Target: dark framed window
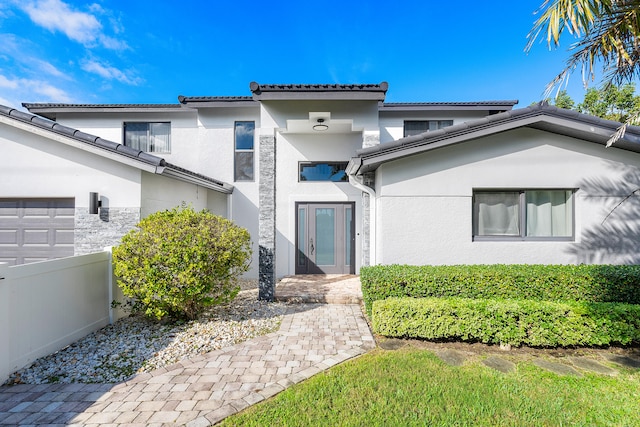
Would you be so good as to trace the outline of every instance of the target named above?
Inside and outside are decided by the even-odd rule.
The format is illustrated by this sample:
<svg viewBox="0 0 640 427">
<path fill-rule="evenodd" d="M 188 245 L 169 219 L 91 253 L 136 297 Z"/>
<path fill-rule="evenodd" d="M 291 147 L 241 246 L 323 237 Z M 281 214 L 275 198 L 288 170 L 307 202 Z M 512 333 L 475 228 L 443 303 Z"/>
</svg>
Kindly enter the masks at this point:
<svg viewBox="0 0 640 427">
<path fill-rule="evenodd" d="M 343 182 L 348 182 L 348 177 L 346 173 L 346 169 L 348 162 L 299 162 L 299 182 L 316 181 Z"/>
<path fill-rule="evenodd" d="M 404 137 L 415 135 L 429 131 L 437 130 L 446 127 L 453 125 L 453 120 L 408 120 L 404 122 Z"/>
<path fill-rule="evenodd" d="M 473 240 L 507 240 L 511 239 L 522 240 L 574 240 L 574 205 L 573 190 L 567 189 L 528 189 L 526 190 L 475 190 L 473 196 Z"/>
<path fill-rule="evenodd" d="M 254 181 L 254 146 L 255 122 L 251 121 L 236 121 L 234 128 L 235 160 L 234 158 L 234 177 L 235 181 Z"/>
<path fill-rule="evenodd" d="M 171 126 L 170 122 L 125 122 L 123 127 L 124 129 L 124 145 L 142 151 L 154 153 L 170 153 Z"/>
</svg>

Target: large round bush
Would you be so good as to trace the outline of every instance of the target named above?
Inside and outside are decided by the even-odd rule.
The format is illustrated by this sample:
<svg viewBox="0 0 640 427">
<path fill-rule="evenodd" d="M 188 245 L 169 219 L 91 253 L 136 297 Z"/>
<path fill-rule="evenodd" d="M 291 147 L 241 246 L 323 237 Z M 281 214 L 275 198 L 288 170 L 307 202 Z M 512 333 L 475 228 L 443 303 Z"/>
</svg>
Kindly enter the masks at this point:
<svg viewBox="0 0 640 427">
<path fill-rule="evenodd" d="M 231 221 L 203 210 L 198 212 L 190 207 L 182 207 L 153 214 L 142 220 L 135 229 L 124 236 L 121 245 L 113 249 L 114 272 L 124 295 L 132 300 L 134 309 L 141 311 L 148 316 L 160 319 L 166 316 L 180 318 L 195 319 L 206 307 L 231 301 L 238 294 L 237 278 L 248 270 L 252 253 L 249 233 L 246 229 L 236 226 Z"/>
</svg>

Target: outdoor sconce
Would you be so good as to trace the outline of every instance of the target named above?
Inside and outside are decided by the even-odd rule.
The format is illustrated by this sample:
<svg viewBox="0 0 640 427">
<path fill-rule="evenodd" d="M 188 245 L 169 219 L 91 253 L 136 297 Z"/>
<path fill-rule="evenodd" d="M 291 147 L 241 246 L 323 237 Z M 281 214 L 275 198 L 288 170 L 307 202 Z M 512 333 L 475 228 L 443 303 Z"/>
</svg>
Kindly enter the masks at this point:
<svg viewBox="0 0 640 427">
<path fill-rule="evenodd" d="M 102 206 L 102 203 L 97 192 L 90 192 L 89 205 L 89 213 L 92 214 L 98 214 L 99 212 L 99 208 L 103 207 Z"/>
<path fill-rule="evenodd" d="M 318 131 L 325 131 L 328 129 L 328 125 L 324 124 L 325 120 L 324 118 L 318 118 L 317 120 L 317 124 L 313 126 L 313 130 Z"/>
</svg>

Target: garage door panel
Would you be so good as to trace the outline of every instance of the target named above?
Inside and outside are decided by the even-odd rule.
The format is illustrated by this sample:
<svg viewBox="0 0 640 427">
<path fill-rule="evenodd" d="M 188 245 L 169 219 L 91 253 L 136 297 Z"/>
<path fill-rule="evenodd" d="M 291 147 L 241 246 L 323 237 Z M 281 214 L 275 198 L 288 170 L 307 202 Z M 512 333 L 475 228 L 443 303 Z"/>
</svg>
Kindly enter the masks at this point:
<svg viewBox="0 0 640 427">
<path fill-rule="evenodd" d="M 11 264 L 19 264 L 69 256 L 74 256 L 74 199 L 0 199 L 0 259 Z"/>
<path fill-rule="evenodd" d="M 0 245 L 17 245 L 18 243 L 18 232 L 15 230 L 0 230 Z"/>
</svg>

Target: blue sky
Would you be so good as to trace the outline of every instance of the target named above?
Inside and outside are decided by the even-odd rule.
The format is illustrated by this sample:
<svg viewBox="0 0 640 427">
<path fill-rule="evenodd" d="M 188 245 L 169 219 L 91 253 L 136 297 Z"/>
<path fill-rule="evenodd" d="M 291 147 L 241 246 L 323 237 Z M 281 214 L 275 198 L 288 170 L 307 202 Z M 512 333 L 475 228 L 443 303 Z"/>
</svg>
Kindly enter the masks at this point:
<svg viewBox="0 0 640 427">
<path fill-rule="evenodd" d="M 178 95 L 195 96 L 248 96 L 250 82 L 269 83 L 389 83 L 387 102 L 433 102 L 519 99 L 521 108 L 541 99 L 546 85 L 562 68 L 571 39 L 566 39 L 560 50 L 549 51 L 545 43 L 538 43 L 529 54 L 525 54 L 526 38 L 542 0 L 500 1 L 486 2 L 461 0 L 455 3 L 431 0 L 395 2 L 332 0 L 317 2 L 294 1 L 262 2 L 242 0 L 226 1 L 96 0 L 0 0 L 0 104 L 18 107 L 23 102 L 102 103 L 176 103 Z M 580 101 L 585 93 L 578 73 L 572 76 L 568 89 L 574 99 Z"/>
</svg>

